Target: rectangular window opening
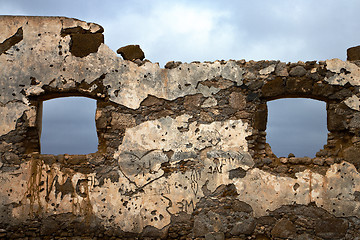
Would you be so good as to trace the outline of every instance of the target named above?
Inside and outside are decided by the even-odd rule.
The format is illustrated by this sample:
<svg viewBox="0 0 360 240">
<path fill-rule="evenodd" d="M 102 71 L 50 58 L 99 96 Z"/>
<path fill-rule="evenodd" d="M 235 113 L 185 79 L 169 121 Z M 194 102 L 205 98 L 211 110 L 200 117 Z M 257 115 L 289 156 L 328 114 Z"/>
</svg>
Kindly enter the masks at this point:
<svg viewBox="0 0 360 240">
<path fill-rule="evenodd" d="M 280 99 L 267 102 L 268 109 L 267 140 L 274 154 L 278 157 L 287 157 L 291 154 L 293 154 L 297 157 L 309 157 L 313 158 L 318 151 L 323 148 L 327 141 L 328 132 L 327 127 L 327 119 L 326 104 L 325 102 L 311 99 L 301 98 L 287 98 L 285 99 Z"/>
<path fill-rule="evenodd" d="M 80 155 L 94 153 L 98 151 L 98 140 L 95 122 L 96 100 L 85 97 L 62 97 L 43 101 L 42 112 L 42 126 L 40 142 L 42 154 L 51 154 L 55 155 L 64 154 L 74 154 Z"/>
</svg>

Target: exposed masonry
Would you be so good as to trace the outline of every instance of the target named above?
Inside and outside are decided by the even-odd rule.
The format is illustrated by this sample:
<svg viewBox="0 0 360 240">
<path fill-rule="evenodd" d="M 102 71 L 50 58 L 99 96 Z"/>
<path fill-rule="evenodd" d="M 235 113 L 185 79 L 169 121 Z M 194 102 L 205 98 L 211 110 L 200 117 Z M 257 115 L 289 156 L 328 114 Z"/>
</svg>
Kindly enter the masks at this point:
<svg viewBox="0 0 360 240">
<path fill-rule="evenodd" d="M 99 25 L 61 17 L 25 17 L 1 16 L 0 51 L 0 186 L 0 237 L 7 238 L 73 236 L 108 238 L 195 238 L 218 239 L 230 238 L 265 239 L 287 238 L 294 239 L 356 239 L 360 234 L 360 91 L 360 62 L 335 59 L 318 62 L 285 63 L 278 61 L 226 61 L 182 63 L 170 62 L 163 68 L 147 60 L 134 62 L 122 60 L 103 43 L 103 28 Z M 313 158 L 276 158 L 266 141 L 267 101 L 289 97 L 310 98 L 325 101 L 327 105 L 327 125 L 329 132 L 327 143 Z M 99 145 L 97 153 L 85 155 L 40 155 L 40 145 L 42 101 L 63 96 L 84 96 L 97 99 L 96 122 Z"/>
</svg>

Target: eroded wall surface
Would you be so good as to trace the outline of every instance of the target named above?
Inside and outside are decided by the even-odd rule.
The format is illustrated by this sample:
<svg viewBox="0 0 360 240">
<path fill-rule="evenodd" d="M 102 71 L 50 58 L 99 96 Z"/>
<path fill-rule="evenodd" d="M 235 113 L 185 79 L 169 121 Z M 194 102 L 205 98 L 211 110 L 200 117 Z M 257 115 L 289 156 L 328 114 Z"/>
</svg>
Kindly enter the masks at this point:
<svg viewBox="0 0 360 240">
<path fill-rule="evenodd" d="M 218 239 L 230 238 L 265 239 L 287 238 L 292 239 L 356 239 L 360 234 L 360 174 L 360 72 L 359 63 L 334 59 L 318 62 L 285 63 L 278 61 L 253 61 L 235 60 L 200 63 L 168 63 L 165 68 L 146 60 L 134 62 L 122 60 L 103 43 L 103 28 L 97 24 L 61 17 L 26 17 L 0 16 L 0 151 L 0 237 L 11 238 L 57 236 L 66 237 L 81 236 L 107 238 L 195 238 Z M 325 101 L 327 105 L 327 126 L 329 131 L 327 143 L 313 158 L 278 158 L 271 151 L 271 147 L 266 143 L 267 101 L 288 97 L 302 97 Z M 40 153 L 40 140 L 42 104 L 44 100 L 65 96 L 83 96 L 97 99 L 96 122 L 99 144 L 98 152 L 86 155 L 46 155 Z"/>
</svg>

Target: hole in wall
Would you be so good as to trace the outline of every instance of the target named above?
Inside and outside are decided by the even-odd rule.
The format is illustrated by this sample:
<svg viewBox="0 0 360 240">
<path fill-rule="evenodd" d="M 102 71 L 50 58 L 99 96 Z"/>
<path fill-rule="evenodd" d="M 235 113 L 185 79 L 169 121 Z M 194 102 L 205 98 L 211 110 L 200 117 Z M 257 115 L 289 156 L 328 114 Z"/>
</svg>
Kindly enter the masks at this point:
<svg viewBox="0 0 360 240">
<path fill-rule="evenodd" d="M 40 141 L 42 154 L 87 154 L 97 152 L 98 140 L 95 122 L 96 100 L 84 97 L 64 97 L 48 100 L 43 102 L 42 127 L 41 137 Z"/>
<path fill-rule="evenodd" d="M 326 102 L 311 99 L 301 98 L 287 98 L 285 99 L 280 99 L 267 102 L 268 111 L 267 136 L 267 141 L 270 145 L 274 154 L 278 157 L 286 157 L 292 152 L 296 157 L 315 157 L 316 152 L 323 148 L 327 141 L 327 133 L 328 135 L 327 125 Z"/>
</svg>

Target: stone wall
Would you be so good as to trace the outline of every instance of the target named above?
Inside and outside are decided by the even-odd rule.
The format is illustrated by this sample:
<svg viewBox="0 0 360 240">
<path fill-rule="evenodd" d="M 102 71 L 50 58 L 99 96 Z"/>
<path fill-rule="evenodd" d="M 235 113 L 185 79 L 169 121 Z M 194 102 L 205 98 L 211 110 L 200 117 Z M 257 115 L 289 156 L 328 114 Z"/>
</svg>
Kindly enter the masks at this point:
<svg viewBox="0 0 360 240">
<path fill-rule="evenodd" d="M 183 239 L 189 238 L 224 239 L 356 239 L 360 234 L 360 100 L 360 62 L 335 59 L 317 62 L 284 63 L 279 61 L 253 61 L 237 60 L 187 63 L 169 62 L 164 69 L 147 60 L 127 61 L 120 58 L 103 43 L 103 28 L 99 25 L 61 17 L 26 17 L 0 16 L 0 53 L 0 238 L 23 238 L 84 237 L 104 239 L 116 238 Z M 267 101 L 290 97 L 310 98 L 327 102 L 327 126 L 329 131 L 327 143 L 313 158 L 277 158 L 266 141 Z M 44 100 L 66 96 L 82 96 L 97 99 L 96 122 L 99 145 L 97 153 L 84 155 L 46 155 L 40 153 L 42 106 Z"/>
</svg>

